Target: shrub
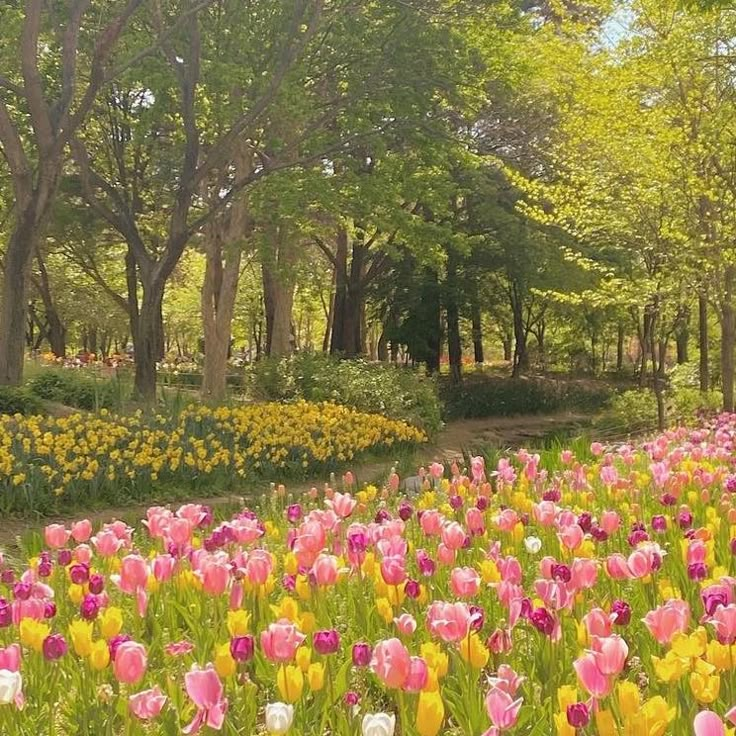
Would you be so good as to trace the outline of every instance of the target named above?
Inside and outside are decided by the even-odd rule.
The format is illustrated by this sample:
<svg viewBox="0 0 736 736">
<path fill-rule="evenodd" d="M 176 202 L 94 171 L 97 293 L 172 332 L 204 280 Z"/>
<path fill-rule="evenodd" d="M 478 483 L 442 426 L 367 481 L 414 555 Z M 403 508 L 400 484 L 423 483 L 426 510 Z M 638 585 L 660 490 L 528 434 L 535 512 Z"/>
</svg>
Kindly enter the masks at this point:
<svg viewBox="0 0 736 736">
<path fill-rule="evenodd" d="M 42 403 L 39 398 L 30 393 L 28 389 L 8 386 L 2 386 L 0 389 L 0 415 L 9 415 L 20 414 L 25 415 L 40 414 L 44 414 L 44 408 Z"/>
<path fill-rule="evenodd" d="M 649 388 L 626 391 L 613 397 L 600 417 L 596 420 L 596 427 L 603 432 L 626 434 L 656 429 L 658 422 L 657 406 L 655 394 Z M 666 417 L 669 424 L 693 424 L 704 414 L 713 414 L 719 411 L 722 400 L 721 392 L 713 391 L 703 394 L 696 388 L 684 387 L 671 389 L 665 392 Z"/>
<path fill-rule="evenodd" d="M 28 388 L 34 395 L 47 400 L 86 410 L 96 410 L 102 408 L 114 408 L 120 404 L 120 390 L 118 382 L 111 378 L 99 378 L 92 375 L 82 374 L 71 369 L 62 369 L 56 370 L 48 369 L 41 372 L 31 378 L 28 382 Z"/>
<path fill-rule="evenodd" d="M 547 413 L 568 409 L 595 410 L 605 404 L 612 392 L 607 387 L 593 387 L 580 383 L 538 378 L 505 378 L 479 374 L 467 376 L 462 385 L 454 386 L 446 379 L 442 379 L 440 390 L 446 419 L 462 419 Z"/>
<path fill-rule="evenodd" d="M 328 355 L 304 352 L 284 359 L 265 359 L 254 364 L 246 371 L 246 391 L 252 399 L 271 401 L 295 401 L 301 399 L 318 402 L 327 401 L 344 405 L 363 412 L 377 413 L 406 421 L 432 434 L 441 427 L 441 410 L 435 382 L 417 370 L 361 360 L 340 360 Z"/>
</svg>

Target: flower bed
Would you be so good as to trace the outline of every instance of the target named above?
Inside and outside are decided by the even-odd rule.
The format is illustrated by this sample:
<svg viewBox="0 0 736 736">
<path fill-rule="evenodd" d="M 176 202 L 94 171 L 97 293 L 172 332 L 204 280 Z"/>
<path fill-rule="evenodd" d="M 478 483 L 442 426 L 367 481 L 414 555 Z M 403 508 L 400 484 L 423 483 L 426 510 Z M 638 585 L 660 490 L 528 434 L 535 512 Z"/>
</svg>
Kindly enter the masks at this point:
<svg viewBox="0 0 736 736">
<path fill-rule="evenodd" d="M 101 499 L 118 501 L 123 494 L 138 498 L 148 496 L 161 483 L 212 485 L 215 480 L 227 481 L 255 475 L 298 475 L 335 468 L 364 451 L 381 451 L 425 441 L 424 434 L 408 424 L 330 404 L 295 403 L 288 405 L 269 403 L 211 409 L 193 405 L 175 417 L 117 416 L 104 411 L 95 416 L 76 414 L 65 418 L 0 416 L 0 509 L 6 511 L 47 510 L 62 496 L 64 503 L 89 504 Z"/>
<path fill-rule="evenodd" d="M 23 568 L 4 563 L 0 577 L 0 733 L 158 734 L 194 733 L 392 736 L 591 734 L 637 736 L 719 736 L 736 717 L 736 477 L 733 473 L 736 417 L 723 417 L 710 427 L 669 432 L 639 447 L 590 447 L 596 461 L 584 465 L 566 450 L 553 472 L 540 467 L 538 456 L 522 450 L 489 469 L 476 457 L 468 472 L 432 464 L 419 495 L 406 499 L 394 474 L 384 488 L 354 488 L 348 476 L 341 493 L 327 488 L 295 503 L 280 487 L 259 511 L 245 510 L 218 524 L 208 509 L 189 504 L 174 511 L 154 506 L 135 530 L 118 521 L 94 531 L 88 522 L 45 528 L 44 545 Z"/>
</svg>

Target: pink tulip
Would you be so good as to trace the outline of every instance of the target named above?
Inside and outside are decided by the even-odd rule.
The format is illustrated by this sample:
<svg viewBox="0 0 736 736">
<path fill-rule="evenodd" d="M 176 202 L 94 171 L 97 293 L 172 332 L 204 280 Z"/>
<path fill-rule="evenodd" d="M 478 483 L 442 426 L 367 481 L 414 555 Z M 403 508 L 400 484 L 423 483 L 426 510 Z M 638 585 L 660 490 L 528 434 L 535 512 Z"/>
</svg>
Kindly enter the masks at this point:
<svg viewBox="0 0 736 736">
<path fill-rule="evenodd" d="M 255 585 L 264 585 L 273 571 L 273 559 L 271 553 L 263 549 L 254 549 L 248 556 L 245 567 L 246 574 L 250 582 Z"/>
<path fill-rule="evenodd" d="M 698 713 L 695 717 L 693 724 L 694 732 L 695 736 L 725 736 L 726 732 L 725 726 L 720 717 L 711 711 L 706 710 Z"/>
<path fill-rule="evenodd" d="M 332 586 L 337 583 L 339 575 L 338 563 L 337 558 L 331 555 L 324 554 L 320 554 L 315 561 L 312 569 L 317 585 L 322 586 Z"/>
<path fill-rule="evenodd" d="M 468 529 L 473 535 L 482 535 L 485 530 L 485 524 L 483 514 L 477 507 L 471 507 L 466 511 L 465 518 L 465 522 Z"/>
<path fill-rule="evenodd" d="M 319 522 L 308 520 L 301 524 L 297 531 L 293 546 L 293 551 L 297 558 L 299 565 L 306 567 L 311 567 L 319 554 L 325 548 L 326 540 L 326 534 L 324 528 Z"/>
<path fill-rule="evenodd" d="M 576 590 L 591 589 L 596 585 L 598 573 L 598 566 L 595 560 L 580 558 L 576 558 L 571 566 L 571 571 L 572 575 L 570 583 Z"/>
<path fill-rule="evenodd" d="M 147 666 L 147 656 L 145 648 L 142 644 L 132 641 L 126 641 L 119 645 L 115 654 L 114 665 L 114 674 L 117 680 L 122 683 L 132 685 L 137 684 L 144 676 Z"/>
<path fill-rule="evenodd" d="M 550 527 L 554 525 L 557 515 L 557 508 L 555 503 L 551 501 L 542 501 L 539 503 L 533 505 L 532 510 L 535 519 L 541 526 Z"/>
<path fill-rule="evenodd" d="M 736 726 L 736 706 L 735 706 L 730 709 L 730 710 L 726 712 L 725 716 L 726 720 L 730 721 L 732 724 Z"/>
<path fill-rule="evenodd" d="M 606 637 L 610 636 L 612 632 L 613 622 L 611 615 L 599 608 L 594 608 L 585 615 L 582 620 L 590 637 Z"/>
<path fill-rule="evenodd" d="M 607 696 L 611 690 L 611 679 L 602 673 L 598 667 L 595 657 L 592 653 L 588 653 L 574 661 L 573 665 L 581 685 L 592 697 L 600 699 Z"/>
<path fill-rule="evenodd" d="M 233 520 L 229 525 L 238 543 L 246 545 L 251 544 L 263 536 L 263 530 L 259 521 L 250 517 L 240 517 Z"/>
<path fill-rule="evenodd" d="M 717 637 L 720 643 L 731 645 L 736 643 L 736 604 L 731 604 L 727 606 L 720 606 L 713 614 L 710 621 L 715 627 Z"/>
<path fill-rule="evenodd" d="M 349 517 L 353 512 L 358 502 L 348 493 L 343 494 L 336 491 L 330 505 L 337 515 L 343 519 Z"/>
<path fill-rule="evenodd" d="M 176 563 L 175 557 L 167 554 L 158 556 L 153 560 L 152 569 L 154 576 L 158 582 L 167 582 L 173 575 Z"/>
<path fill-rule="evenodd" d="M 456 552 L 454 549 L 450 548 L 443 543 L 439 543 L 437 551 L 437 558 L 440 563 L 441 564 L 447 567 L 454 564 L 456 560 Z"/>
<path fill-rule="evenodd" d="M 559 531 L 558 536 L 563 545 L 569 550 L 573 550 L 580 546 L 584 538 L 584 532 L 578 524 L 570 524 Z"/>
<path fill-rule="evenodd" d="M 66 545 L 70 537 L 70 533 L 63 524 L 50 524 L 45 527 L 44 532 L 44 538 L 47 546 L 55 549 L 63 547 Z"/>
<path fill-rule="evenodd" d="M 601 673 L 605 675 L 617 675 L 623 670 L 628 654 L 628 647 L 624 639 L 618 635 L 604 637 L 592 636 L 591 650 L 597 666 Z"/>
<path fill-rule="evenodd" d="M 614 553 L 607 558 L 604 564 L 606 571 L 611 579 L 618 580 L 628 579 L 632 577 L 626 557 L 619 553 Z"/>
<path fill-rule="evenodd" d="M 88 518 L 80 521 L 76 522 L 71 525 L 71 537 L 78 543 L 83 543 L 89 540 L 92 534 L 92 525 Z"/>
<path fill-rule="evenodd" d="M 441 532 L 442 542 L 448 549 L 455 551 L 461 549 L 465 542 L 466 535 L 462 526 L 456 522 L 450 522 L 443 527 Z"/>
<path fill-rule="evenodd" d="M 12 644 L 5 648 L 0 648 L 0 668 L 12 672 L 17 672 L 20 670 L 21 656 L 21 650 L 19 644 Z"/>
<path fill-rule="evenodd" d="M 91 565 L 92 557 L 92 551 L 88 544 L 79 544 L 73 551 L 73 557 L 75 561 L 80 563 L 85 564 Z"/>
<path fill-rule="evenodd" d="M 223 697 L 223 689 L 222 684 L 213 666 L 209 663 L 205 669 L 201 669 L 195 664 L 185 676 L 185 686 L 188 695 L 197 707 L 197 712 L 192 722 L 183 729 L 183 734 L 196 734 L 204 724 L 215 730 L 221 730 L 228 707 L 228 700 Z"/>
<path fill-rule="evenodd" d="M 516 723 L 518 719 L 520 709 L 523 701 L 521 698 L 514 700 L 510 694 L 504 690 L 497 688 L 491 688 L 486 697 L 485 703 L 488 714 L 493 724 L 497 729 L 504 730 L 512 728 Z"/>
<path fill-rule="evenodd" d="M 426 615 L 427 627 L 430 633 L 446 642 L 457 642 L 467 637 L 470 627 L 471 615 L 467 605 L 463 603 L 449 603 L 438 601 L 430 604 Z"/>
<path fill-rule="evenodd" d="M 208 594 L 214 596 L 222 595 L 227 590 L 231 577 L 229 563 L 229 559 L 226 553 L 203 554 L 197 560 L 195 573 L 201 581 L 204 591 Z"/>
<path fill-rule="evenodd" d="M 193 532 L 194 526 L 191 521 L 185 518 L 177 518 L 175 517 L 170 519 L 165 533 L 165 537 L 176 545 L 183 546 L 189 542 Z"/>
<path fill-rule="evenodd" d="M 409 672 L 403 687 L 407 692 L 419 692 L 424 688 L 427 683 L 428 677 L 428 666 L 423 658 L 414 656 L 410 658 L 410 663 Z"/>
<path fill-rule="evenodd" d="M 421 513 L 420 523 L 423 533 L 427 536 L 440 536 L 442 532 L 443 517 L 437 510 L 428 510 Z"/>
<path fill-rule="evenodd" d="M 395 586 L 399 585 L 405 581 L 407 577 L 406 568 L 406 561 L 405 557 L 398 555 L 392 555 L 386 557 L 382 560 L 380 568 L 382 577 L 386 584 Z"/>
<path fill-rule="evenodd" d="M 475 569 L 469 567 L 453 568 L 451 575 L 451 587 L 454 595 L 460 598 L 471 598 L 478 594 L 480 586 L 480 577 L 478 573 Z"/>
<path fill-rule="evenodd" d="M 687 602 L 677 599 L 672 599 L 652 611 L 648 612 L 643 621 L 651 633 L 660 644 L 668 644 L 677 632 L 686 632 L 690 621 L 690 609 Z"/>
<path fill-rule="evenodd" d="M 133 695 L 129 699 L 129 707 L 132 713 L 138 718 L 142 720 L 151 720 L 156 718 L 160 713 L 167 700 L 167 696 L 164 695 L 158 686 L 152 689 L 146 690 Z"/>
<path fill-rule="evenodd" d="M 128 555 L 122 559 L 120 574 L 114 580 L 123 592 L 130 594 L 134 594 L 138 589 L 146 587 L 149 574 L 149 569 L 146 560 L 139 555 Z"/>
<path fill-rule="evenodd" d="M 198 527 L 207 517 L 206 509 L 200 504 L 184 504 L 176 511 L 176 516 L 188 520 L 194 528 Z"/>
<path fill-rule="evenodd" d="M 398 638 L 392 638 L 380 642 L 374 647 L 372 660 L 370 665 L 372 670 L 387 687 L 393 689 L 402 689 L 409 678 L 411 667 L 411 658 L 407 649 Z"/>
<path fill-rule="evenodd" d="M 104 557 L 110 557 L 116 555 L 122 545 L 121 540 L 117 537 L 113 531 L 104 529 L 91 539 L 98 553 Z"/>
<path fill-rule="evenodd" d="M 602 513 L 600 519 L 600 526 L 609 536 L 615 533 L 618 529 L 620 525 L 620 515 L 614 511 L 608 510 Z"/>
<path fill-rule="evenodd" d="M 471 457 L 471 471 L 474 483 L 479 484 L 485 480 L 485 463 L 482 456 Z"/>
<path fill-rule="evenodd" d="M 284 663 L 292 661 L 298 648 L 306 638 L 295 625 L 286 619 L 282 619 L 269 625 L 268 629 L 261 633 L 261 647 L 266 657 L 271 661 Z"/>
<path fill-rule="evenodd" d="M 503 690 L 513 697 L 516 693 L 521 684 L 525 678 L 518 675 L 509 664 L 503 664 L 498 667 L 497 676 L 488 678 L 491 688 Z"/>
<path fill-rule="evenodd" d="M 512 532 L 518 523 L 519 519 L 518 514 L 513 509 L 507 508 L 500 512 L 496 520 L 496 525 L 501 531 L 508 532 Z"/>
<path fill-rule="evenodd" d="M 155 538 L 162 538 L 165 534 L 170 521 L 173 517 L 172 512 L 168 509 L 158 506 L 153 506 L 148 509 L 146 513 L 147 519 L 143 521 L 143 525 L 147 528 L 150 535 Z"/>
<path fill-rule="evenodd" d="M 412 636 L 415 632 L 417 627 L 417 623 L 414 617 L 408 613 L 403 613 L 400 617 L 394 618 L 394 622 L 397 628 L 402 635 L 407 637 Z"/>
</svg>

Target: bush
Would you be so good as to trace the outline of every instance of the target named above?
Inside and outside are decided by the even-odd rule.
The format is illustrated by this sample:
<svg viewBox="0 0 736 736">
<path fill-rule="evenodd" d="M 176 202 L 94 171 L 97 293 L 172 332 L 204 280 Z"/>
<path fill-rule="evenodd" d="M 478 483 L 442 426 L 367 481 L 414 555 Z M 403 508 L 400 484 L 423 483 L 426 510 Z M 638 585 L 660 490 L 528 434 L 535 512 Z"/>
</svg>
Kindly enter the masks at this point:
<svg viewBox="0 0 736 736">
<path fill-rule="evenodd" d="M 611 390 L 606 387 L 593 387 L 580 383 L 538 378 L 505 378 L 479 374 L 467 376 L 461 386 L 454 386 L 446 379 L 442 379 L 440 390 L 446 419 L 463 419 L 548 413 L 564 410 L 576 409 L 588 411 L 597 410 L 610 398 Z"/>
<path fill-rule="evenodd" d="M 120 405 L 120 387 L 115 379 L 100 378 L 90 375 L 84 375 L 71 369 L 64 369 L 56 370 L 48 369 L 41 372 L 31 378 L 28 382 L 28 388 L 34 395 L 47 400 L 86 410 L 96 410 L 102 408 L 114 408 Z"/>
<path fill-rule="evenodd" d="M 613 397 L 602 414 L 596 422 L 596 427 L 600 431 L 616 434 L 628 434 L 656 429 L 658 424 L 657 404 L 654 392 L 648 389 L 628 390 Z M 713 414 L 719 411 L 722 401 L 721 392 L 713 391 L 703 394 L 695 387 L 672 388 L 665 392 L 666 417 L 668 424 L 694 424 L 705 414 Z"/>
<path fill-rule="evenodd" d="M 25 388 L 2 386 L 0 389 L 0 415 L 4 414 L 9 415 L 19 414 L 26 415 L 41 414 L 45 413 L 42 402 Z"/>
<path fill-rule="evenodd" d="M 246 370 L 246 392 L 252 399 L 268 401 L 295 401 L 301 399 L 316 402 L 326 401 L 340 404 L 362 411 L 404 420 L 432 434 L 441 427 L 441 409 L 435 382 L 419 371 L 408 368 L 358 360 L 340 360 L 328 355 L 304 352 L 284 359 L 267 359 L 257 362 Z"/>
</svg>

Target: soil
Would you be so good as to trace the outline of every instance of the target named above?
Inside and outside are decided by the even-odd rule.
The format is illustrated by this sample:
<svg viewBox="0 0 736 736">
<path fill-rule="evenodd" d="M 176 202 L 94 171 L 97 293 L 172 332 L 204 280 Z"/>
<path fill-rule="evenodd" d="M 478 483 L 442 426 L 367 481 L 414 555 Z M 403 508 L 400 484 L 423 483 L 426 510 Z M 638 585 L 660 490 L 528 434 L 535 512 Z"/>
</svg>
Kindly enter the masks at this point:
<svg viewBox="0 0 736 736">
<path fill-rule="evenodd" d="M 568 413 L 549 415 L 506 417 L 466 420 L 448 423 L 430 445 L 417 448 L 414 460 L 416 466 L 433 461 L 449 461 L 463 458 L 463 452 L 483 446 L 516 447 L 533 446 L 545 437 L 556 431 L 570 431 L 585 424 L 585 417 Z M 78 510 L 74 513 L 58 515 L 36 520 L 17 518 L 3 519 L 0 523 L 0 545 L 16 546 L 20 537 L 30 532 L 39 531 L 48 523 L 67 523 L 85 517 L 90 519 L 96 528 L 102 523 L 121 518 L 129 522 L 144 517 L 146 509 L 157 502 L 153 498 L 149 503 L 106 508 L 85 513 Z M 390 461 L 358 463 L 352 470 L 358 484 L 373 483 L 380 484 L 386 480 L 391 468 Z M 241 496 L 232 494 L 209 497 L 194 497 L 190 502 L 208 505 L 215 509 L 242 506 L 245 502 Z M 329 482 L 329 478 L 314 478 L 309 480 L 290 483 L 287 487 L 289 494 L 297 497 L 307 492 L 311 488 Z"/>
</svg>

